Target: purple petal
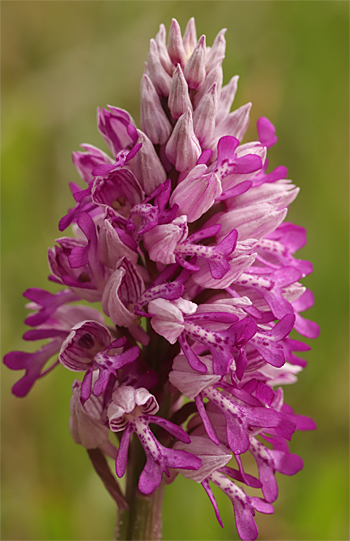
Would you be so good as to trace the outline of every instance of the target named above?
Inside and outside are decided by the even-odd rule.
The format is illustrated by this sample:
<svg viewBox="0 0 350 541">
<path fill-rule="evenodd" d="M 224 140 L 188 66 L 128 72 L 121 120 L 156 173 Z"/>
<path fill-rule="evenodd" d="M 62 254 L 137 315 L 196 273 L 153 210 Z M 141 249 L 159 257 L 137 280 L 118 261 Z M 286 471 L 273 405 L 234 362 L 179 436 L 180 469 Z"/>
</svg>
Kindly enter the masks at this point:
<svg viewBox="0 0 350 541">
<path fill-rule="evenodd" d="M 166 419 L 152 415 L 147 415 L 147 419 L 149 423 L 153 423 L 160 426 L 175 437 L 181 441 L 188 444 L 191 442 L 189 435 L 180 427 L 171 422 Z"/>
<path fill-rule="evenodd" d="M 133 428 L 132 424 L 129 424 L 123 433 L 120 443 L 117 456 L 116 463 L 116 473 L 119 478 L 123 477 L 125 473 L 127 464 L 128 456 L 128 450 L 131 436 L 133 432 Z"/>
<path fill-rule="evenodd" d="M 160 465 L 156 463 L 151 454 L 147 454 L 147 459 L 146 464 L 139 478 L 138 488 L 142 493 L 147 495 L 150 494 L 160 485 L 162 476 L 162 469 Z"/>
<path fill-rule="evenodd" d="M 254 172 L 262 168 L 262 161 L 260 157 L 254 154 L 249 154 L 236 159 L 234 166 L 234 174 L 246 174 Z"/>
<path fill-rule="evenodd" d="M 195 401 L 197 408 L 199 414 L 203 422 L 206 431 L 208 435 L 211 440 L 212 441 L 218 445 L 220 444 L 220 441 L 210 420 L 204 406 L 202 397 L 199 394 L 195 399 Z"/>
<path fill-rule="evenodd" d="M 275 129 L 272 123 L 265 117 L 260 117 L 257 122 L 257 127 L 258 135 L 260 142 L 268 148 L 272 146 L 277 142 L 277 138 L 275 134 Z"/>
<path fill-rule="evenodd" d="M 236 524 L 238 533 L 242 541 L 253 541 L 257 538 L 258 534 L 258 529 L 256 525 L 255 521 L 253 517 L 251 508 L 242 503 L 236 499 L 233 499 L 233 504 L 235 515 Z"/>
<path fill-rule="evenodd" d="M 223 528 L 223 525 L 216 500 L 214 495 L 211 489 L 210 488 L 208 480 L 205 480 L 201 483 L 207 494 L 214 509 L 216 517 L 221 527 Z"/>
</svg>

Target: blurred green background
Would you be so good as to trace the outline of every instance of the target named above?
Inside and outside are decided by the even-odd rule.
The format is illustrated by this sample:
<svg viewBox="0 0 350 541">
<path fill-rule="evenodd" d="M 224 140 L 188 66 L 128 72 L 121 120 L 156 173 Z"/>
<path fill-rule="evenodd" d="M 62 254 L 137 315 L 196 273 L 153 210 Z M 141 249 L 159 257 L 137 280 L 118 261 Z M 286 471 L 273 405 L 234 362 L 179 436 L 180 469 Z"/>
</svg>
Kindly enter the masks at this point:
<svg viewBox="0 0 350 541">
<path fill-rule="evenodd" d="M 57 228 L 58 220 L 72 204 L 68 182 L 79 180 L 71 161 L 71 152 L 85 142 L 106 148 L 96 129 L 96 107 L 110 104 L 127 109 L 139 123 L 139 86 L 150 38 L 155 36 L 162 21 L 168 29 L 173 16 L 177 18 L 183 30 L 189 18 L 195 15 L 198 35 L 205 33 L 209 45 L 222 27 L 227 27 L 227 51 L 224 63 L 224 83 L 237 73 L 241 76 L 235 106 L 253 101 L 251 123 L 245 141 L 256 138 L 255 126 L 258 116 L 268 116 L 276 126 L 279 142 L 269 153 L 271 166 L 287 165 L 290 177 L 302 189 L 287 218 L 308 229 L 308 244 L 298 255 L 313 262 L 315 272 L 303 282 L 315 292 L 316 306 L 306 315 L 321 325 L 321 335 L 307 355 L 309 364 L 296 385 L 285 389 L 287 400 L 298 412 L 313 416 L 319 429 L 311 433 L 296 433 L 290 449 L 304 458 L 305 470 L 290 478 L 278 475 L 280 491 L 273 516 L 257 515 L 261 540 L 347 540 L 348 534 L 348 229 L 348 36 L 349 4 L 345 1 L 255 1 L 157 2 L 127 1 L 27 2 L 2 1 L 2 225 L 3 234 L 2 307 L 3 352 L 29 347 L 21 342 L 26 312 L 21 294 L 27 287 L 48 287 L 46 252 L 60 234 Z M 25 399 L 16 399 L 9 391 L 20 374 L 2 369 L 2 540 L 103 540 L 112 538 L 115 516 L 114 504 L 91 468 L 86 451 L 72 442 L 68 429 L 70 387 L 75 375 L 60 368 L 36 385 Z M 225 527 L 222 531 L 202 487 L 179 476 L 166 490 L 164 504 L 164 540 L 237 540 L 231 503 L 224 495 L 217 495 Z"/>
</svg>

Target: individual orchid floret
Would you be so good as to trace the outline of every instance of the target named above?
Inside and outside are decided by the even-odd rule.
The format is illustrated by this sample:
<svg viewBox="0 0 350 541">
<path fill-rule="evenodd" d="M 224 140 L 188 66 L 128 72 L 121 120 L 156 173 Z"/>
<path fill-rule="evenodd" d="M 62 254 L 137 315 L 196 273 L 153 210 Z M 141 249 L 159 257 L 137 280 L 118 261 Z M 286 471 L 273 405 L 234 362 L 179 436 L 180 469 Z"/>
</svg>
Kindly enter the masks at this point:
<svg viewBox="0 0 350 541">
<path fill-rule="evenodd" d="M 253 347 L 257 350 L 267 363 L 271 364 L 272 366 L 279 367 L 283 366 L 285 359 L 283 347 L 279 342 L 285 338 L 290 332 L 294 326 L 295 318 L 294 314 L 287 314 L 272 328 L 267 327 L 263 332 L 259 329 L 250 342 Z"/>
<path fill-rule="evenodd" d="M 170 205 L 176 204 L 179 208 L 179 213 L 187 216 L 187 221 L 191 223 L 200 218 L 206 211 L 210 209 L 214 202 L 220 195 L 222 190 L 220 181 L 216 174 L 208 171 L 207 167 L 202 164 L 194 167 L 182 182 L 180 182 L 173 192 L 170 199 Z"/>
<path fill-rule="evenodd" d="M 235 314 L 223 312 L 204 312 L 196 313 L 196 304 L 181 300 L 175 301 L 178 306 L 160 299 L 149 303 L 149 310 L 153 315 L 151 323 L 156 331 L 167 339 L 170 343 L 174 343 L 177 339 L 192 368 L 202 373 L 207 373 L 207 367 L 189 345 L 186 336 L 195 342 L 204 345 L 209 350 L 213 357 L 213 364 L 214 374 L 225 375 L 233 362 L 233 352 L 244 345 L 256 333 L 256 326 L 253 320 L 248 317 L 240 321 Z M 221 330 L 212 331 L 207 328 L 212 322 L 221 323 Z"/>
<path fill-rule="evenodd" d="M 81 147 L 84 148 L 85 152 L 77 151 L 72 153 L 73 162 L 79 174 L 84 181 L 89 185 L 95 178 L 92 172 L 98 166 L 107 164 L 111 166 L 113 165 L 113 161 L 106 153 L 92 145 L 86 144 L 81 145 Z"/>
<path fill-rule="evenodd" d="M 159 31 L 156 36 L 155 40 L 158 48 L 159 56 L 162 65 L 167 72 L 167 73 L 171 75 L 173 71 L 173 65 L 170 58 L 166 45 L 166 30 L 164 24 L 161 24 Z"/>
<path fill-rule="evenodd" d="M 128 218 L 131 210 L 132 206 L 142 201 L 144 196 L 143 191 L 133 172 L 128 169 L 118 167 L 104 176 L 97 176 L 92 187 L 91 194 L 93 202 L 101 207 L 105 211 L 114 211 L 115 217 L 121 217 Z"/>
<path fill-rule="evenodd" d="M 194 17 L 191 17 L 188 22 L 183 36 L 183 43 L 184 49 L 188 59 L 190 58 L 197 44 L 197 36 L 195 22 Z"/>
<path fill-rule="evenodd" d="M 196 264 L 199 271 L 192 275 L 191 280 L 200 286 L 215 289 L 225 289 L 231 286 L 244 271 L 253 265 L 256 258 L 256 253 L 254 250 L 256 242 L 254 239 L 248 239 L 245 241 L 236 241 L 234 250 L 229 254 L 225 254 L 226 268 L 226 272 L 221 272 L 221 279 L 217 275 L 213 274 L 209 259 L 201 258 L 197 259 Z M 225 244 L 225 239 L 237 239 L 238 234 L 237 230 L 234 230 L 225 237 L 221 238 L 221 242 L 217 246 L 218 249 L 223 241 Z M 212 230 L 217 226 L 205 227 L 203 231 Z"/>
<path fill-rule="evenodd" d="M 138 136 L 138 142 L 142 144 L 141 148 L 135 156 L 132 165 L 136 177 L 145 193 L 149 195 L 161 184 L 165 182 L 166 178 L 166 173 L 163 166 L 156 153 L 153 145 L 149 138 L 141 130 L 137 130 Z"/>
<path fill-rule="evenodd" d="M 93 392 L 95 396 L 100 396 L 105 390 L 111 375 L 117 379 L 117 370 L 132 362 L 138 357 L 139 349 L 137 346 L 132 347 L 121 352 L 119 349 L 124 347 L 126 343 L 125 337 L 112 341 L 111 335 L 109 331 L 105 326 L 93 321 L 83 321 L 73 327 L 70 333 L 61 346 L 59 357 L 61 364 L 70 370 L 75 371 L 86 371 L 82 384 L 81 393 L 82 400 L 86 400 L 90 397 L 93 378 L 93 370 L 99 370 L 99 377 L 95 382 L 93 388 Z M 120 351 L 115 355 L 114 350 Z"/>
<path fill-rule="evenodd" d="M 133 306 L 144 290 L 144 282 L 135 265 L 127 258 L 123 258 L 119 262 L 116 269 L 111 276 L 104 290 L 102 300 L 102 304 L 104 311 L 111 319 L 114 324 L 119 326 L 128 327 L 134 323 L 137 317 L 133 312 Z"/>
<path fill-rule="evenodd" d="M 258 254 L 257 259 L 272 269 L 276 269 L 282 265 L 283 267 L 290 266 L 296 267 L 305 276 L 312 272 L 312 264 L 307 261 L 296 259 L 293 254 L 299 249 L 305 245 L 306 241 L 306 232 L 304 228 L 289 223 L 283 223 L 273 232 L 268 235 L 257 243 L 256 247 Z"/>
<path fill-rule="evenodd" d="M 206 42 L 204 34 L 199 40 L 194 49 L 185 67 L 184 72 L 185 77 L 189 88 L 192 89 L 198 90 L 203 82 L 206 74 L 205 64 Z"/>
<path fill-rule="evenodd" d="M 214 279 L 222 279 L 230 269 L 229 256 L 235 249 L 237 238 L 237 233 L 234 229 L 216 246 L 197 245 L 196 242 L 214 235 L 217 231 L 216 227 L 207 228 L 188 237 L 187 219 L 185 215 L 175 219 L 171 224 L 158 225 L 144 235 L 144 241 L 150 257 L 154 261 L 166 264 L 178 262 L 183 268 L 193 271 L 198 271 L 201 269 L 196 264 L 186 261 L 185 257 L 196 257 L 205 259 L 209 266 L 211 274 Z"/>
<path fill-rule="evenodd" d="M 201 154 L 201 147 L 199 142 L 193 131 L 193 123 L 191 110 L 188 106 L 187 109 L 178 120 L 170 137 L 167 143 L 165 151 L 168 159 L 175 167 L 177 171 L 183 172 L 187 172 L 195 166 L 198 159 Z"/>
<path fill-rule="evenodd" d="M 168 42 L 168 52 L 172 62 L 175 65 L 179 64 L 183 67 L 185 66 L 187 58 L 182 39 L 180 27 L 176 19 L 172 19 L 172 23 L 169 31 Z"/>
<path fill-rule="evenodd" d="M 137 244 L 129 234 L 119 227 L 112 227 L 113 219 L 106 218 L 103 222 L 100 228 L 98 240 L 98 246 L 97 250 L 100 261 L 108 268 L 115 269 L 120 260 L 124 257 L 127 257 L 133 264 L 137 263 L 138 256 L 137 251 Z"/>
<path fill-rule="evenodd" d="M 170 89 L 171 83 L 171 77 L 163 67 L 161 62 L 158 48 L 155 40 L 151 39 L 150 42 L 150 49 L 148 59 L 148 68 L 150 77 L 156 90 L 158 95 L 169 96 Z"/>
<path fill-rule="evenodd" d="M 216 118 L 216 124 L 219 124 L 229 113 L 236 94 L 239 76 L 234 76 L 226 86 L 222 87 L 219 97 Z"/>
<path fill-rule="evenodd" d="M 218 143 L 218 151 L 217 162 L 215 172 L 222 181 L 226 176 L 234 174 L 246 174 L 256 172 L 262 168 L 262 160 L 258 155 L 252 154 L 240 155 L 237 148 L 239 144 L 239 140 L 235 137 L 231 136 L 223 136 Z"/>
<path fill-rule="evenodd" d="M 210 90 L 215 84 L 218 97 L 220 95 L 223 79 L 223 75 L 222 66 L 218 65 L 208 73 L 205 78 L 199 89 L 193 97 L 193 101 L 194 109 L 196 109 L 203 96 Z"/>
<path fill-rule="evenodd" d="M 82 403 L 81 396 L 81 381 L 75 380 L 72 386 L 72 397 L 70 403 L 70 410 L 69 429 L 75 443 L 79 444 L 88 449 L 100 448 L 109 456 L 115 459 L 117 454 L 117 449 L 110 443 L 108 438 L 109 434 L 109 429 L 105 421 L 106 414 L 103 407 L 103 398 L 91 395 L 90 398 Z"/>
<path fill-rule="evenodd" d="M 153 144 L 164 144 L 168 139 L 172 130 L 171 125 L 163 110 L 157 93 L 149 77 L 145 74 L 143 78 L 141 90 L 141 108 L 140 121 L 142 130 L 149 138 Z"/>
<path fill-rule="evenodd" d="M 134 389 L 130 386 L 121 386 L 112 394 L 112 401 L 108 408 L 107 413 L 111 430 L 116 432 L 124 430 L 120 444 L 116 461 L 116 472 L 119 478 L 124 475 L 127 465 L 128 448 L 132 432 L 136 433 L 145 451 L 147 460 L 139 479 L 138 488 L 143 494 L 150 494 L 159 486 L 163 472 L 169 477 L 169 468 L 196 470 L 201 466 L 201 459 L 185 451 L 177 450 L 164 447 L 155 437 L 149 427 L 150 423 L 157 424 L 184 443 L 190 443 L 190 439 L 184 430 L 163 418 L 153 415 L 160 409 L 156 400 L 145 388 Z"/>
<path fill-rule="evenodd" d="M 215 443 L 219 445 L 220 441 L 203 402 L 207 398 L 221 413 L 225 417 L 226 428 L 225 441 L 233 452 L 238 455 L 246 452 L 250 445 L 250 433 L 252 427 L 259 427 L 258 432 L 264 429 L 273 429 L 289 440 L 295 429 L 295 424 L 286 416 L 269 408 L 244 404 L 231 393 L 232 388 L 225 383 L 215 382 L 213 377 L 209 378 L 210 374 L 198 374 L 195 378 L 193 367 L 186 367 L 184 358 L 180 356 L 175 359 L 170 378 L 171 383 L 184 393 L 188 393 L 190 378 L 193 382 L 193 387 L 188 398 L 194 398 L 200 416 L 208 436 Z M 223 390 L 219 390 L 220 386 Z"/>
<path fill-rule="evenodd" d="M 248 103 L 230 113 L 219 122 L 216 126 L 213 136 L 213 140 L 210 146 L 214 146 L 222 137 L 227 135 L 232 136 L 236 138 L 241 141 L 247 129 L 249 122 L 249 117 L 250 111 L 252 104 Z"/>
<path fill-rule="evenodd" d="M 192 105 L 189 97 L 188 88 L 183 72 L 179 63 L 174 71 L 172 80 L 168 103 L 171 115 L 175 120 L 179 119 L 187 110 L 188 108 L 192 109 Z"/>
<path fill-rule="evenodd" d="M 200 143 L 202 148 L 207 148 L 210 144 L 215 127 L 215 123 L 217 106 L 217 86 L 215 82 L 209 89 L 206 94 L 203 95 L 197 106 L 193 115 L 193 121 L 194 131 Z"/>
<path fill-rule="evenodd" d="M 136 266 L 131 263 L 127 258 L 123 258 L 118 264 L 116 269 L 110 278 L 104 290 L 102 301 L 102 305 L 105 313 L 110 316 L 114 324 L 121 327 L 127 327 L 132 336 L 143 345 L 147 345 L 149 341 L 149 337 L 140 325 L 139 316 L 148 316 L 148 313 L 142 311 L 143 306 L 153 300 L 160 298 L 170 300 L 178 299 L 181 295 L 183 291 L 183 286 L 180 282 L 176 281 L 169 283 L 150 285 L 145 292 L 144 282 Z"/>
<path fill-rule="evenodd" d="M 226 45 L 225 34 L 228 29 L 222 29 L 217 35 L 214 41 L 213 45 L 209 50 L 206 57 L 206 70 L 208 74 L 217 64 L 221 64 L 225 56 Z"/>
<path fill-rule="evenodd" d="M 195 454 L 202 460 L 202 467 L 195 471 L 178 470 L 182 475 L 197 482 L 202 484 L 213 506 L 219 524 L 223 527 L 218 506 L 213 493 L 209 485 L 209 481 L 217 485 L 231 500 L 234 507 L 237 529 L 240 536 L 243 541 L 253 541 L 257 536 L 258 531 L 253 517 L 256 510 L 267 513 L 273 513 L 273 508 L 270 504 L 259 498 L 246 496 L 248 495 L 232 481 L 226 477 L 226 475 L 240 477 L 236 471 L 231 468 L 225 467 L 231 457 L 226 446 L 222 444 L 216 445 L 206 438 L 199 436 L 191 436 L 191 443 L 188 445 L 178 442 L 173 446 L 177 449 L 186 450 Z"/>
<path fill-rule="evenodd" d="M 94 319 L 98 323 L 102 324 L 104 320 L 103 316 L 97 311 L 89 307 L 58 304 L 57 299 L 69 301 L 67 295 L 57 295 L 35 288 L 25 291 L 26 297 L 36 301 L 29 304 L 27 308 L 32 308 L 36 313 L 32 314 L 26 319 L 26 323 L 37 327 L 24 333 L 23 338 L 28 341 L 33 341 L 45 339 L 51 340 L 35 352 L 31 353 L 20 351 L 13 351 L 5 355 L 4 364 L 13 370 L 25 370 L 25 374 L 19 381 L 14 384 L 12 391 L 16 396 L 23 397 L 30 391 L 36 381 L 51 372 L 60 362 L 56 359 L 48 368 L 44 367 L 50 359 L 59 353 L 61 345 L 70 332 L 72 327 L 78 322 L 86 318 Z"/>
<path fill-rule="evenodd" d="M 128 130 L 129 125 L 135 126 L 135 124 L 128 112 L 122 109 L 111 106 L 109 106 L 109 111 L 105 109 L 98 109 L 97 115 L 98 125 L 98 129 L 115 157 L 119 152 L 124 150 L 133 146 L 133 140 Z"/>
<path fill-rule="evenodd" d="M 262 483 L 262 490 L 264 497 L 267 502 L 272 502 L 276 500 L 278 495 L 278 486 L 274 475 L 276 471 L 286 475 L 294 475 L 303 468 L 303 461 L 299 456 L 291 453 L 278 450 L 269 449 L 266 447 L 254 437 L 250 441 L 250 451 L 254 457 L 257 463 L 259 472 L 259 478 Z"/>
<path fill-rule="evenodd" d="M 299 312 L 301 312 L 310 308 L 314 305 L 314 299 L 313 294 L 310 290 L 306 289 L 297 299 L 292 302 L 292 306 L 296 313 L 295 328 L 302 335 L 312 339 L 316 338 L 319 334 L 320 330 L 318 324 L 301 316 Z"/>
<path fill-rule="evenodd" d="M 251 288 L 255 291 L 259 292 L 266 302 L 275 317 L 281 319 L 287 314 L 293 314 L 294 312 L 292 305 L 285 297 L 285 288 L 294 283 L 301 278 L 301 273 L 294 267 L 286 267 L 276 270 L 274 273 L 262 275 L 257 275 L 253 273 L 247 272 L 242 273 L 236 282 L 238 286 L 243 287 L 246 291 Z M 300 291 L 299 296 L 304 291 Z"/>
<path fill-rule="evenodd" d="M 217 505 L 213 494 L 209 485 L 209 480 L 217 486 L 229 497 L 232 502 L 234 510 L 237 530 L 242 541 L 254 541 L 258 535 L 258 529 L 254 520 L 255 510 L 267 514 L 272 514 L 274 510 L 272 505 L 261 498 L 248 496 L 245 492 L 226 476 L 219 472 L 213 472 L 208 478 L 206 482 L 202 483 L 214 507 L 218 521 L 222 525 Z"/>
<path fill-rule="evenodd" d="M 33 386 L 36 380 L 47 374 L 52 368 L 58 364 L 56 361 L 50 369 L 44 371 L 43 369 L 48 360 L 58 352 L 63 339 L 55 338 L 34 353 L 29 353 L 21 351 L 13 351 L 5 355 L 4 360 L 4 365 L 13 370 L 25 370 L 25 375 L 15 383 L 12 389 L 13 394 L 19 397 L 26 396 Z"/>
<path fill-rule="evenodd" d="M 162 184 L 158 185 L 156 189 L 140 204 L 134 206 L 130 213 L 130 217 L 126 226 L 126 230 L 130 232 L 137 241 L 141 241 L 142 235 L 157 225 L 167 224 L 173 221 L 176 217 L 178 210 L 177 205 L 174 205 L 170 208 L 166 208 L 168 203 L 171 191 L 171 182 L 169 178 Z M 149 203 L 153 200 L 153 204 Z"/>
<path fill-rule="evenodd" d="M 200 458 L 202 462 L 202 466 L 196 470 L 188 470 L 183 469 L 178 471 L 184 476 L 199 483 L 201 483 L 213 473 L 222 468 L 231 460 L 232 454 L 226 446 L 222 444 L 216 445 L 206 437 L 195 436 L 191 436 L 191 443 L 187 444 L 179 441 L 175 443 L 174 448 L 192 453 Z"/>
<path fill-rule="evenodd" d="M 23 296 L 32 302 L 27 306 L 35 312 L 26 317 L 25 324 L 32 326 L 36 326 L 44 324 L 56 311 L 60 307 L 64 305 L 78 300 L 79 297 L 69 289 L 65 289 L 54 294 L 39 288 L 29 288 L 23 294 Z"/>
</svg>

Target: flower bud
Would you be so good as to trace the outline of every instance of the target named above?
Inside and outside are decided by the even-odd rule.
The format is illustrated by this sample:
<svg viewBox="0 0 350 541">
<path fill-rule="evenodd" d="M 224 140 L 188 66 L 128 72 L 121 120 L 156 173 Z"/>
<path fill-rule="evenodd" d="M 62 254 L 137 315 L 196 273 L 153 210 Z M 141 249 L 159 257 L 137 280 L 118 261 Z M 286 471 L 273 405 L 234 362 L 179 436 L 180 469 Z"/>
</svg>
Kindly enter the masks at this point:
<svg viewBox="0 0 350 541">
<path fill-rule="evenodd" d="M 207 93 L 201 99 L 194 113 L 193 118 L 194 131 L 202 147 L 205 148 L 209 146 L 215 128 L 215 124 L 217 104 L 217 86 L 215 82 Z"/>
<path fill-rule="evenodd" d="M 217 35 L 213 44 L 207 55 L 206 62 L 206 70 L 208 74 L 217 64 L 221 64 L 225 56 L 226 42 L 224 35 L 228 29 L 222 29 Z"/>
<path fill-rule="evenodd" d="M 185 67 L 184 72 L 185 77 L 189 87 L 197 90 L 201 85 L 205 78 L 206 73 L 205 66 L 205 56 L 206 52 L 205 37 L 203 34 L 200 39 L 188 61 Z"/>
<path fill-rule="evenodd" d="M 203 174 L 203 170 L 208 169 L 203 165 L 197 165 L 190 173 L 176 188 L 171 197 L 170 202 L 171 205 L 176 204 L 179 206 L 179 213 L 187 215 L 188 222 L 193 222 L 202 216 L 213 204 L 215 200 L 221 193 L 221 182 L 215 173 Z M 198 170 L 197 174 L 193 176 L 194 170 Z"/>
<path fill-rule="evenodd" d="M 166 146 L 166 155 L 169 160 L 175 167 L 177 171 L 184 172 L 194 167 L 201 153 L 201 148 L 198 140 L 194 134 L 192 116 L 190 108 L 187 108 L 187 110 L 178 120 L 171 136 Z"/>
<path fill-rule="evenodd" d="M 192 17 L 188 22 L 188 23 L 185 30 L 183 38 L 183 45 L 188 59 L 192 54 L 195 48 L 197 43 L 197 39 L 195 23 L 194 17 Z"/>
<path fill-rule="evenodd" d="M 98 243 L 97 253 L 100 260 L 103 264 L 110 268 L 115 269 L 116 266 L 119 260 L 126 256 L 135 264 L 136 264 L 138 257 L 136 250 L 137 246 L 135 242 L 135 250 L 134 250 L 123 242 L 120 238 L 118 234 L 109 221 L 105 219 L 101 225 Z M 133 239 L 129 236 L 129 244 L 134 243 Z M 119 231 L 125 236 L 128 234 L 121 230 Z"/>
<path fill-rule="evenodd" d="M 176 19 L 172 19 L 172 23 L 169 31 L 168 42 L 168 52 L 172 62 L 175 66 L 179 63 L 183 68 L 186 62 L 186 55 L 182 40 L 181 31 L 180 27 Z"/>
<path fill-rule="evenodd" d="M 164 24 L 161 24 L 158 32 L 155 39 L 158 49 L 160 61 L 163 67 L 170 76 L 173 71 L 173 65 L 170 58 L 166 45 L 166 30 Z"/>
<path fill-rule="evenodd" d="M 174 72 L 169 97 L 168 104 L 172 117 L 177 120 L 180 116 L 184 114 L 188 107 L 192 110 L 192 105 L 188 93 L 188 87 L 182 70 L 180 65 L 178 64 Z"/>
<path fill-rule="evenodd" d="M 166 181 L 166 173 L 159 159 L 152 143 L 148 137 L 141 130 L 137 130 L 139 138 L 138 140 L 142 145 L 139 151 L 135 156 L 133 163 L 133 169 L 137 178 L 146 194 L 151 194 L 156 188 L 159 185 Z"/>
<path fill-rule="evenodd" d="M 87 449 L 92 449 L 103 446 L 107 444 L 109 431 L 108 427 L 103 424 L 102 417 L 102 399 L 94 396 L 90 398 L 82 405 L 80 396 L 81 382 L 76 379 L 72 386 L 73 394 L 70 403 L 70 410 L 69 429 L 74 442 L 81 445 Z"/>
<path fill-rule="evenodd" d="M 222 67 L 218 65 L 218 66 L 209 72 L 203 82 L 197 93 L 193 99 L 194 107 L 197 107 L 201 99 L 208 91 L 212 86 L 215 82 L 217 85 L 217 92 L 219 96 L 220 94 L 222 85 L 223 77 Z"/>
<path fill-rule="evenodd" d="M 142 130 L 147 134 L 153 144 L 164 144 L 169 138 L 171 131 L 171 125 L 163 110 L 157 93 L 150 79 L 146 74 L 143 78 L 141 90 L 141 108 L 140 121 Z"/>
<path fill-rule="evenodd" d="M 224 118 L 229 114 L 231 107 L 235 97 L 239 76 L 234 76 L 227 85 L 224 86 L 221 90 L 218 102 L 216 121 L 217 124 Z"/>
<path fill-rule="evenodd" d="M 150 49 L 148 59 L 148 69 L 149 75 L 153 83 L 156 90 L 159 95 L 168 96 L 170 91 L 171 82 L 171 78 L 162 65 L 160 60 L 158 48 L 155 40 L 151 39 L 150 42 Z"/>
<path fill-rule="evenodd" d="M 249 120 L 249 115 L 252 104 L 248 102 L 246 105 L 242 106 L 231 113 L 218 125 L 216 127 L 214 133 L 214 137 L 215 141 L 216 141 L 225 135 L 235 136 L 240 142 L 243 137 L 248 126 Z"/>
</svg>

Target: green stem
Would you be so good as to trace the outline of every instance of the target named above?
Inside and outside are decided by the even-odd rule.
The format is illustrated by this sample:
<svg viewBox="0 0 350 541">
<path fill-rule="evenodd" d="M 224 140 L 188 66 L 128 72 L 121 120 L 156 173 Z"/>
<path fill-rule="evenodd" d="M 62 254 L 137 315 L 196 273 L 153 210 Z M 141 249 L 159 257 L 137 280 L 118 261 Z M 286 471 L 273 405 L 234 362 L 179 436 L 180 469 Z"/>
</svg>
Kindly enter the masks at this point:
<svg viewBox="0 0 350 541">
<path fill-rule="evenodd" d="M 115 539 L 118 541 L 159 541 L 162 537 L 162 504 L 164 489 L 164 479 L 158 488 L 149 496 L 143 495 L 137 488 L 139 476 L 144 466 L 144 452 L 138 438 L 134 437 L 131 441 L 127 475 L 126 496 L 129 505 L 129 509 L 119 509 L 118 514 L 115 532 Z"/>
</svg>

